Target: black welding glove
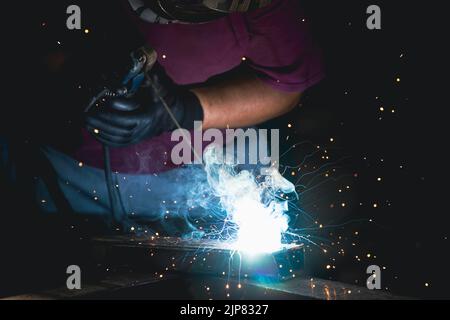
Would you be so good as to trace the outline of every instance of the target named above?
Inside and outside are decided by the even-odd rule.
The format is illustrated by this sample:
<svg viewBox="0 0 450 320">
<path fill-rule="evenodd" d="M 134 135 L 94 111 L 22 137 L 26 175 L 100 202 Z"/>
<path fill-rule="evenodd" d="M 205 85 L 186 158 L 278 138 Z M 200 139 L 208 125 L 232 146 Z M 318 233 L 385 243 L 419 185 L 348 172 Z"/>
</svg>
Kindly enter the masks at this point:
<svg viewBox="0 0 450 320">
<path fill-rule="evenodd" d="M 196 95 L 183 87 L 175 85 L 165 74 L 159 66 L 150 75 L 154 86 L 142 88 L 131 98 L 119 97 L 107 98 L 105 102 L 95 107 L 86 115 L 86 127 L 96 138 L 105 145 L 113 147 L 122 147 L 138 143 L 146 139 L 177 129 L 178 127 L 163 104 L 160 97 L 164 100 L 181 128 L 190 130 L 194 128 L 194 121 L 203 121 L 203 109 Z"/>
</svg>

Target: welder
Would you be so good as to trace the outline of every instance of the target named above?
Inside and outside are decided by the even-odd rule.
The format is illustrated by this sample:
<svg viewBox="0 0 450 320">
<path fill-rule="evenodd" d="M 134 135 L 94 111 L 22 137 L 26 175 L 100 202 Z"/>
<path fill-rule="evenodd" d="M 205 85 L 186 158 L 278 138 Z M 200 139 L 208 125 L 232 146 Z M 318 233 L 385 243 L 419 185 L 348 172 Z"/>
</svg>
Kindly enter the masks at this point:
<svg viewBox="0 0 450 320">
<path fill-rule="evenodd" d="M 179 127 L 189 130 L 194 129 L 194 121 L 203 121 L 203 129 L 214 128 L 222 129 L 251 127 L 285 114 L 297 106 L 304 91 L 319 82 L 324 76 L 320 50 L 315 45 L 310 32 L 310 25 L 299 0 L 125 0 L 124 8 L 143 36 L 147 45 L 157 52 L 157 62 L 149 74 L 158 91 L 142 88 L 130 97 L 105 97 L 101 107 L 94 107 L 86 114 L 83 142 L 76 152 L 67 154 L 50 147 L 42 147 L 41 151 L 49 161 L 57 178 L 59 188 L 73 211 L 79 214 L 109 216 L 111 209 L 107 188 L 105 184 L 103 146 L 110 147 L 110 168 L 113 173 L 113 182 L 123 214 L 133 221 L 166 218 L 194 208 L 191 199 L 205 178 L 201 168 L 193 166 L 177 167 L 169 160 L 173 143 L 170 139 L 170 133 Z M 36 199 L 44 212 L 55 212 L 58 208 L 54 195 L 43 179 L 36 179 Z M 2 167 L 7 166 L 7 153 L 4 147 Z"/>
</svg>

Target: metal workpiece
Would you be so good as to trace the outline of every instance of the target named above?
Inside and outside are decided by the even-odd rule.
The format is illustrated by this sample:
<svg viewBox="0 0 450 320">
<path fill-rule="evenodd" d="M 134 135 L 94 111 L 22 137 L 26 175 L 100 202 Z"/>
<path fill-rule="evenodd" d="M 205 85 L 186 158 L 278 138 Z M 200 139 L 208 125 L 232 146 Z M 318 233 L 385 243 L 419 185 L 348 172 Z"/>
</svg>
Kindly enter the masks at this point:
<svg viewBox="0 0 450 320">
<path fill-rule="evenodd" d="M 162 272 L 173 271 L 193 274 L 221 276 L 236 279 L 252 279 L 276 281 L 282 281 L 297 277 L 303 273 L 304 265 L 304 247 L 302 243 L 285 245 L 279 251 L 268 253 L 249 254 L 237 251 L 225 242 L 205 239 L 198 240 L 169 237 L 141 237 L 120 236 L 116 237 L 100 237 L 92 240 L 96 251 L 95 256 L 102 257 L 104 263 L 113 265 L 146 266 L 147 270 L 155 272 Z"/>
<path fill-rule="evenodd" d="M 93 276 L 87 274 L 81 290 L 70 290 L 64 287 L 6 298 L 23 300 L 48 299 L 95 299 L 99 298 L 124 299 L 194 299 L 198 300 L 217 299 L 236 299 L 240 300 L 263 299 L 286 300 L 380 300 L 405 299 L 382 290 L 370 290 L 364 287 L 311 277 L 304 274 L 304 246 L 300 244 L 291 244 L 276 252 L 254 255 L 240 254 L 232 249 L 225 243 L 213 240 L 200 240 L 160 237 L 139 237 L 127 236 L 111 236 L 92 239 L 92 257 L 103 272 L 98 272 Z"/>
<path fill-rule="evenodd" d="M 406 299 L 403 297 L 395 296 L 381 290 L 370 290 L 366 288 L 328 280 L 297 277 L 288 281 L 278 282 L 265 282 L 247 279 L 239 282 L 235 280 L 228 280 L 220 277 L 193 275 L 169 274 L 161 278 L 147 274 L 127 272 L 112 274 L 105 278 L 84 284 L 81 290 L 69 290 L 65 287 L 10 297 L 4 299 L 25 300 L 87 299 L 150 299 L 155 300 L 176 299 L 189 299 L 202 300 L 217 299 L 222 300 L 226 299 L 249 300 L 257 299 L 282 300 L 393 300 Z"/>
</svg>

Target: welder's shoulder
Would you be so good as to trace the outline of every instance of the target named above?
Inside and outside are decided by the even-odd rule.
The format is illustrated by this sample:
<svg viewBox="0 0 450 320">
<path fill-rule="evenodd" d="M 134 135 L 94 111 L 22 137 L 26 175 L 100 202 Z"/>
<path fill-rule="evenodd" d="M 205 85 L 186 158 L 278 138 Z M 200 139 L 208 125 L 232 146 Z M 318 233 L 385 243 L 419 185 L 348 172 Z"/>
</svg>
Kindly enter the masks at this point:
<svg viewBox="0 0 450 320">
<path fill-rule="evenodd" d="M 299 0 L 274 0 L 271 4 L 263 8 L 245 14 L 247 35 L 245 45 L 248 64 L 259 73 L 261 79 L 276 88 L 285 91 L 304 91 L 321 80 L 324 76 L 321 50 L 315 42 L 311 33 L 310 23 Z"/>
<path fill-rule="evenodd" d="M 311 42 L 311 34 L 309 22 L 299 0 L 274 0 L 270 5 L 248 13 L 245 16 L 248 35 L 249 49 L 258 49 L 258 44 L 261 49 L 266 49 L 268 45 L 274 50 L 287 48 L 292 49 L 297 52 L 301 46 L 303 48 Z"/>
<path fill-rule="evenodd" d="M 246 15 L 249 19 L 257 20 L 272 19 L 273 17 L 277 18 L 282 16 L 287 17 L 290 15 L 293 17 L 298 17 L 299 14 L 303 14 L 304 12 L 303 8 L 299 0 L 272 0 L 269 4 L 262 7 L 258 9 L 247 12 Z"/>
</svg>

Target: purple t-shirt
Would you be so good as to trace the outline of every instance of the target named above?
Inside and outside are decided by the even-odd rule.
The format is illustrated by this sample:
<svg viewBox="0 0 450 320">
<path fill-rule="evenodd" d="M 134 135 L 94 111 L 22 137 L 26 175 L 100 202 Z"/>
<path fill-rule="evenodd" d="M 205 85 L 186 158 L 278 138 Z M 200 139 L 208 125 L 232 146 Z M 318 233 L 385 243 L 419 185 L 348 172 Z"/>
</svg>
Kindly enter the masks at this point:
<svg viewBox="0 0 450 320">
<path fill-rule="evenodd" d="M 244 63 L 253 70 L 261 80 L 277 90 L 288 92 L 302 92 L 317 83 L 324 77 L 321 52 L 314 44 L 309 29 L 308 21 L 303 12 L 298 0 L 273 0 L 270 5 L 247 13 L 232 13 L 225 17 L 211 22 L 200 24 L 152 24 L 144 22 L 137 23 L 149 45 L 155 49 L 158 54 L 158 60 L 175 83 L 182 85 L 202 83 L 212 77 L 229 71 Z M 170 161 L 171 148 L 177 143 L 170 141 L 170 132 L 145 141 L 137 145 L 110 150 L 113 170 L 125 173 L 147 174 L 169 170 L 175 167 Z M 102 154 L 101 145 L 86 132 L 83 132 L 84 144 L 76 153 L 75 157 L 86 164 L 96 167 L 102 167 Z"/>
</svg>

